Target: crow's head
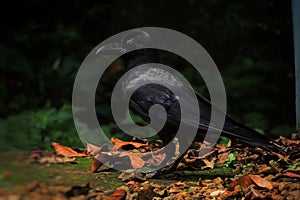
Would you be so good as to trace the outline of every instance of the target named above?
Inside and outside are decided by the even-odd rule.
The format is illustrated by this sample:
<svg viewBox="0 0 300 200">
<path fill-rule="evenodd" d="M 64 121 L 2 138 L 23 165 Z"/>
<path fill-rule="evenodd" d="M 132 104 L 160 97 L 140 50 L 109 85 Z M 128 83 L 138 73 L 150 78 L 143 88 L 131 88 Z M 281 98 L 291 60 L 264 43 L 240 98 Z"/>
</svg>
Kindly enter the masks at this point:
<svg viewBox="0 0 300 200">
<path fill-rule="evenodd" d="M 147 46 L 151 41 L 151 37 L 146 31 L 138 30 L 139 29 L 131 31 L 127 35 L 123 37 L 121 41 L 116 43 L 113 43 L 100 47 L 98 51 L 96 52 L 101 52 L 102 55 L 113 55 L 123 53 L 121 54 L 125 54 L 120 57 L 123 60 L 124 66 L 127 70 L 131 69 L 136 66 L 148 63 L 157 63 L 158 61 L 158 52 L 156 49 L 148 48 L 144 47 Z"/>
</svg>

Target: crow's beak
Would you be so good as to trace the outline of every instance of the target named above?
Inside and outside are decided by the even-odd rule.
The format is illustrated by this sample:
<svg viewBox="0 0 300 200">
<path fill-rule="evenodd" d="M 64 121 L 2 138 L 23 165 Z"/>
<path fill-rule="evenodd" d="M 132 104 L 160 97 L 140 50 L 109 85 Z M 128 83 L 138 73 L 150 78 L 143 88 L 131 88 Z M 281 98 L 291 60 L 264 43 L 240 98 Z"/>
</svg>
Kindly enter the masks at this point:
<svg viewBox="0 0 300 200">
<path fill-rule="evenodd" d="M 98 55 L 105 56 L 103 57 L 107 56 L 118 55 L 123 54 L 127 52 L 125 48 L 122 47 L 121 43 L 112 43 L 105 45 L 99 48 L 96 53 Z"/>
<path fill-rule="evenodd" d="M 145 31 L 143 31 L 138 29 L 136 30 L 130 31 L 129 33 L 122 38 L 120 42 L 112 43 L 102 46 L 97 50 L 96 54 L 99 55 L 104 56 L 108 56 L 124 54 L 130 51 L 130 50 L 134 50 L 137 48 L 143 48 L 143 47 L 150 42 L 151 38 L 149 34 Z"/>
<path fill-rule="evenodd" d="M 107 58 L 107 59 L 112 56 L 118 56 L 127 52 L 126 49 L 124 49 L 120 43 L 110 43 L 112 44 L 108 44 L 101 47 L 96 51 L 96 54 L 104 58 L 104 59 Z M 109 69 L 113 72 L 118 72 L 123 70 L 124 68 L 123 63 L 121 59 L 118 59 L 111 63 Z"/>
</svg>

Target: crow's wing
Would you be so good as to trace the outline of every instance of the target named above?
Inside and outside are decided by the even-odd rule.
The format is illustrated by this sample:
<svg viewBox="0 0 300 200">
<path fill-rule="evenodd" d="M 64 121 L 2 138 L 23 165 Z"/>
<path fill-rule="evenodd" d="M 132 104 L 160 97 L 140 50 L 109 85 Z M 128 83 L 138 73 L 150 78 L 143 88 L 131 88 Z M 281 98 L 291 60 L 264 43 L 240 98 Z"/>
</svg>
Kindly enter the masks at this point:
<svg viewBox="0 0 300 200">
<path fill-rule="evenodd" d="M 145 121 L 150 122 L 149 113 L 149 108 L 155 104 L 158 104 L 164 107 L 167 113 L 167 123 L 166 121 L 168 127 L 174 127 L 174 130 L 182 123 L 193 126 L 195 125 L 194 120 L 198 118 L 197 114 L 192 104 L 187 103 L 181 106 L 178 99 L 178 98 L 172 91 L 165 87 L 161 85 L 155 84 L 148 84 L 137 89 L 133 94 L 130 100 L 130 108 L 137 114 L 142 117 Z M 232 139 L 238 139 L 253 146 L 259 147 L 268 150 L 276 151 L 282 153 L 280 148 L 275 145 L 272 141 L 261 134 L 244 125 L 237 122 L 230 118 L 231 117 L 226 116 L 225 122 L 222 130 L 222 135 Z M 200 112 L 200 119 L 197 128 L 201 131 L 207 131 L 208 126 L 210 125 L 211 111 L 211 105 L 209 101 L 208 101 L 200 95 L 196 93 L 198 101 Z M 180 98 L 186 98 L 186 102 L 188 102 L 191 97 L 189 92 L 182 92 Z M 217 122 L 211 124 L 211 130 L 221 130 Z M 180 110 L 182 106 L 182 109 L 186 109 L 188 115 L 183 117 Z M 220 110 L 216 109 L 219 114 L 223 114 Z M 161 134 L 175 134 L 166 132 Z M 170 139 L 170 136 L 165 136 L 166 138 Z M 159 118 L 162 116 L 156 116 Z"/>
<path fill-rule="evenodd" d="M 180 97 L 176 96 L 170 89 L 161 85 L 155 84 L 148 84 L 141 87 L 136 90 L 133 94 L 130 100 L 130 108 L 136 113 L 142 117 L 145 121 L 150 122 L 149 114 L 149 110 L 152 105 L 158 104 L 162 106 L 166 110 L 167 116 L 167 123 L 170 125 L 177 126 L 180 122 L 188 125 L 193 126 L 198 128 L 199 118 L 199 113 L 195 112 L 193 105 L 190 100 L 191 96 L 187 92 L 181 93 Z M 201 111 L 201 122 L 207 126 L 208 126 L 210 119 L 210 106 L 202 106 Z M 185 105 L 180 105 L 178 98 L 185 99 Z M 181 109 L 183 109 L 187 112 L 185 116 L 181 115 Z M 162 116 L 156 116 L 159 118 Z"/>
</svg>

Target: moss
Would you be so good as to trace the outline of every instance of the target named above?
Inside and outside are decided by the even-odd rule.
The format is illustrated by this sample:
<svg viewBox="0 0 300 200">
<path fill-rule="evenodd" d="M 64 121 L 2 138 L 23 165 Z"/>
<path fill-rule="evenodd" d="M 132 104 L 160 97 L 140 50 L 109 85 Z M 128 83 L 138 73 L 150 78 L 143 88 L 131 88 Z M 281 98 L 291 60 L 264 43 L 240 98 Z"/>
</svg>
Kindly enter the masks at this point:
<svg viewBox="0 0 300 200">
<path fill-rule="evenodd" d="M 63 164 L 44 164 L 32 163 L 28 158 L 28 154 L 23 152 L 7 152 L 5 153 L 0 153 L 0 188 L 13 189 L 13 185 L 25 185 L 31 182 L 36 180 L 40 181 L 45 182 L 50 185 L 62 185 L 66 186 L 83 185 L 89 182 L 91 187 L 98 188 L 102 188 L 105 190 L 110 190 L 118 187 L 123 184 L 118 178 L 119 173 L 114 171 L 108 172 L 91 173 L 90 168 L 92 160 L 91 158 L 77 158 L 78 164 L 65 163 Z"/>
</svg>

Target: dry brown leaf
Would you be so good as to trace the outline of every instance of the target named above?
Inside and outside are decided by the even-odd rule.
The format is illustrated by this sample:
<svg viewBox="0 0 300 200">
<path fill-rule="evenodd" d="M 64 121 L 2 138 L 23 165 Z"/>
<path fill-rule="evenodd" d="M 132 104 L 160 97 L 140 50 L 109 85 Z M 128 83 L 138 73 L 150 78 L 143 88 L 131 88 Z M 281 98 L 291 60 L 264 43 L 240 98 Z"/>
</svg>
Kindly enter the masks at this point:
<svg viewBox="0 0 300 200">
<path fill-rule="evenodd" d="M 299 178 L 300 180 L 300 174 L 297 173 L 292 171 L 287 171 L 283 173 L 283 177 L 284 176 L 292 178 Z"/>
<path fill-rule="evenodd" d="M 225 192 L 225 190 L 217 190 L 210 193 L 211 198 L 212 197 L 214 197 L 219 196 Z"/>
<path fill-rule="evenodd" d="M 121 173 L 118 177 L 120 179 L 125 182 L 127 182 L 131 180 L 142 182 L 146 181 L 147 180 L 145 176 L 139 173 L 136 173 L 132 171 L 125 171 Z"/>
<path fill-rule="evenodd" d="M 9 171 L 3 171 L 1 174 L 1 176 L 4 178 L 9 177 L 13 174 Z"/>
<path fill-rule="evenodd" d="M 130 159 L 132 167 L 135 169 L 139 169 L 143 167 L 145 164 L 145 162 L 139 155 L 132 153 L 128 155 Z"/>
<path fill-rule="evenodd" d="M 251 193 L 252 197 L 260 199 L 264 199 L 267 197 L 265 196 L 255 189 L 253 188 L 251 188 Z"/>
<path fill-rule="evenodd" d="M 50 156 L 45 156 L 39 159 L 38 162 L 42 164 L 45 163 L 72 163 L 76 162 L 76 158 L 73 158 L 61 156 L 53 155 L 48 155 Z"/>
<path fill-rule="evenodd" d="M 217 148 L 218 152 L 218 153 L 222 153 L 230 150 L 231 149 L 221 144 L 216 144 L 215 147 Z"/>
<path fill-rule="evenodd" d="M 211 160 L 206 159 L 202 159 L 203 163 L 204 162 L 206 166 L 203 167 L 203 169 L 208 168 L 213 169 L 214 167 L 215 162 L 216 158 L 212 158 Z"/>
<path fill-rule="evenodd" d="M 173 186 L 173 187 L 170 188 L 168 192 L 171 193 L 179 193 L 183 191 L 178 187 Z"/>
<path fill-rule="evenodd" d="M 272 200 L 283 200 L 286 198 L 284 196 L 277 194 L 272 194 Z"/>
<path fill-rule="evenodd" d="M 139 182 L 131 180 L 125 184 L 128 185 L 132 185 L 136 186 L 140 183 Z"/>
<path fill-rule="evenodd" d="M 215 153 L 216 149 L 204 148 L 199 152 L 199 158 L 207 158 L 211 155 Z"/>
<path fill-rule="evenodd" d="M 93 158 L 91 168 L 92 173 L 96 172 L 98 168 L 99 169 L 102 165 L 102 164 L 97 158 Z"/>
<path fill-rule="evenodd" d="M 231 151 L 228 151 L 223 153 L 218 155 L 218 164 L 221 165 L 225 163 L 227 159 L 230 152 Z"/>
<path fill-rule="evenodd" d="M 255 184 L 260 187 L 266 188 L 270 190 L 273 188 L 272 184 L 270 183 L 272 182 L 270 182 L 264 178 L 263 178 L 258 175 L 248 175 Z"/>
<path fill-rule="evenodd" d="M 122 189 L 117 189 L 114 193 L 106 197 L 105 200 L 121 200 L 125 199 L 126 195 L 126 191 Z"/>
<path fill-rule="evenodd" d="M 55 142 L 52 142 L 51 145 L 57 155 L 61 155 L 67 157 L 85 157 L 90 156 L 85 153 L 80 153 L 76 151 L 71 148 L 60 144 Z"/>
<path fill-rule="evenodd" d="M 166 156 L 166 154 L 164 153 L 158 154 L 152 153 L 151 156 L 151 158 L 146 161 L 146 165 L 147 164 L 151 166 L 158 166 L 165 160 Z"/>
<path fill-rule="evenodd" d="M 89 154 L 94 156 L 99 153 L 102 148 L 93 144 L 89 143 L 87 143 L 87 151 Z"/>
<path fill-rule="evenodd" d="M 291 139 L 293 140 L 297 140 L 300 136 L 300 134 L 294 133 L 291 134 Z"/>
<path fill-rule="evenodd" d="M 34 190 L 40 186 L 40 182 L 38 181 L 34 181 L 28 185 L 27 188 L 28 192 L 30 192 Z"/>
<path fill-rule="evenodd" d="M 281 159 L 286 162 L 288 162 L 289 158 L 289 156 L 286 156 L 275 152 L 271 152 L 271 153 Z"/>
<path fill-rule="evenodd" d="M 256 154 L 252 154 L 254 155 L 246 156 L 239 156 L 238 155 L 237 160 L 242 161 L 246 160 L 249 161 L 255 160 L 260 156 Z"/>
<path fill-rule="evenodd" d="M 41 182 L 37 181 L 34 181 L 30 183 L 26 186 L 21 185 L 17 185 L 15 188 L 15 193 L 16 193 L 20 194 L 25 195 L 31 192 L 32 192 L 40 187 Z"/>
<path fill-rule="evenodd" d="M 42 158 L 40 157 L 44 156 L 45 153 L 43 149 L 35 149 L 31 151 L 30 154 L 30 158 L 35 159 Z"/>
<path fill-rule="evenodd" d="M 282 170 L 278 168 L 277 168 L 274 166 L 269 166 L 265 164 L 260 164 L 262 165 L 258 165 L 256 166 L 257 170 L 257 173 L 260 174 L 275 174 L 280 172 Z"/>
<path fill-rule="evenodd" d="M 248 176 L 244 176 L 240 177 L 237 181 L 233 181 L 229 186 L 227 189 L 229 190 L 227 191 L 234 191 L 235 187 L 238 185 L 239 185 L 243 188 L 248 188 L 252 183 L 253 185 L 253 183 L 252 179 Z"/>
<path fill-rule="evenodd" d="M 231 183 L 228 188 L 229 191 L 233 191 L 235 187 L 235 186 L 239 185 L 243 188 L 247 188 L 248 187 L 253 183 L 255 183 L 257 186 L 269 189 L 271 190 L 273 187 L 271 183 L 272 182 L 270 182 L 264 178 L 261 177 L 257 175 L 246 175 L 248 176 L 243 176 L 238 179 L 238 180 Z"/>
<path fill-rule="evenodd" d="M 291 140 L 286 138 L 282 136 L 279 136 L 281 137 L 277 140 L 281 141 L 282 144 L 287 145 L 296 144 L 296 145 L 300 144 L 300 140 Z"/>
<path fill-rule="evenodd" d="M 140 143 L 136 142 L 128 142 L 120 140 L 115 138 L 111 138 L 110 142 L 111 140 L 112 144 L 113 142 L 115 146 L 113 147 L 114 149 L 121 148 L 127 145 L 131 145 L 136 148 L 139 148 L 143 146 L 147 146 L 147 144 Z"/>
</svg>

